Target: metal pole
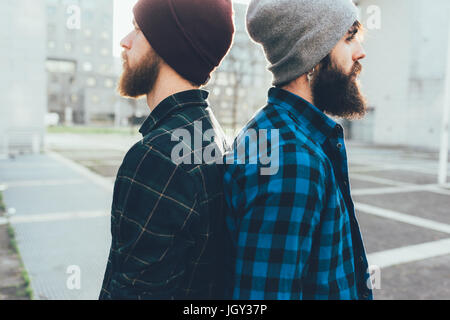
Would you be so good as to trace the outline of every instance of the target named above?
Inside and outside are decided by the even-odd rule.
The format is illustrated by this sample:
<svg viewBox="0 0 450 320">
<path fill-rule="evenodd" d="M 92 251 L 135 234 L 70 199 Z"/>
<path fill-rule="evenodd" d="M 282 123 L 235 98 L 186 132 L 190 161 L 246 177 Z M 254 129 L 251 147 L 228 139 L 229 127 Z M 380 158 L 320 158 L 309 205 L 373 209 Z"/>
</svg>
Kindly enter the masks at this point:
<svg viewBox="0 0 450 320">
<path fill-rule="evenodd" d="M 439 171 L 438 182 L 441 186 L 447 183 L 448 158 L 449 148 L 449 124 L 450 102 L 450 24 L 449 22 L 448 34 L 448 38 L 447 65 L 445 87 L 445 93 L 443 107 L 442 133 L 441 140 L 440 156 Z M 449 8 L 449 14 L 450 12 L 450 6 Z"/>
</svg>

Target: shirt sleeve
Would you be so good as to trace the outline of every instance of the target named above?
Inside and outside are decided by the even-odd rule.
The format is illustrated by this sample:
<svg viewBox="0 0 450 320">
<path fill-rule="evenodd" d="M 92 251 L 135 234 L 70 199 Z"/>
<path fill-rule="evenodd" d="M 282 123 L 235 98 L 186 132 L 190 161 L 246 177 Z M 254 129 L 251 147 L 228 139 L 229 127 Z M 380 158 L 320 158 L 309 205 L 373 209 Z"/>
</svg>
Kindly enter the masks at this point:
<svg viewBox="0 0 450 320">
<path fill-rule="evenodd" d="M 235 164 L 227 166 L 224 179 L 226 201 L 229 208 L 227 223 L 235 239 L 236 251 L 235 277 L 233 290 L 233 299 L 248 299 L 253 300 L 268 299 L 285 300 L 302 298 L 302 278 L 305 276 L 313 242 L 313 235 L 318 226 L 323 205 L 324 183 L 322 165 L 309 150 L 299 150 L 293 145 L 292 152 L 283 153 L 280 157 L 278 172 L 273 175 L 262 175 L 258 165 L 247 164 L 243 165 Z M 289 151 L 290 146 L 283 146 Z"/>
<path fill-rule="evenodd" d="M 109 292 L 111 299 L 173 299 L 176 291 L 180 286 L 180 282 L 186 272 L 189 254 L 189 250 L 194 246 L 194 239 L 189 230 L 189 225 L 198 212 L 198 203 L 195 184 L 191 175 L 175 164 L 166 156 L 153 147 L 141 144 L 136 146 L 127 154 L 117 176 L 113 206 L 114 226 L 112 263 L 114 267 L 112 271 Z"/>
</svg>

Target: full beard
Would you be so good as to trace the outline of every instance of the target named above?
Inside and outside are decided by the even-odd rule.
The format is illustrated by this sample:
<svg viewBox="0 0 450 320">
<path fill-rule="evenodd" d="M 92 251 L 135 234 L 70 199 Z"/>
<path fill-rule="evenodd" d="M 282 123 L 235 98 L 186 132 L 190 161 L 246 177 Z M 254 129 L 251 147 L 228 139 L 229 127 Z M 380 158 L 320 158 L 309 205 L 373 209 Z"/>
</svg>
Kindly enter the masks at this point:
<svg viewBox="0 0 450 320">
<path fill-rule="evenodd" d="M 124 97 L 137 98 L 151 93 L 155 85 L 160 69 L 161 60 L 155 52 L 146 55 L 139 63 L 136 67 L 132 68 L 129 65 L 124 52 L 122 55 L 124 62 L 124 70 L 119 80 L 118 87 L 117 89 L 120 95 Z"/>
<path fill-rule="evenodd" d="M 313 98 L 315 106 L 324 112 L 330 115 L 351 120 L 363 118 L 367 111 L 367 102 L 361 91 L 357 77 L 363 68 L 359 62 L 355 63 L 349 75 L 346 74 L 333 64 L 329 56 L 323 60 L 317 75 L 313 80 L 312 87 Z"/>
</svg>

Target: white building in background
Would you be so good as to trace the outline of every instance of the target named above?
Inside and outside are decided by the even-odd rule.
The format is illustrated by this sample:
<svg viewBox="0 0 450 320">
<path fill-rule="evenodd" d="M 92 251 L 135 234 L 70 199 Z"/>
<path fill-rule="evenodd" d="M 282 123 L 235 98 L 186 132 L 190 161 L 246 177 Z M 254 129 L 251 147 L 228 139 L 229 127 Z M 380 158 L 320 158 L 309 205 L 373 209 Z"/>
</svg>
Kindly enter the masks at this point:
<svg viewBox="0 0 450 320">
<path fill-rule="evenodd" d="M 450 18 L 450 1 L 446 0 L 375 0 L 358 0 L 361 11 L 361 20 L 366 27 L 371 17 L 368 11 L 369 6 L 379 6 L 381 21 L 380 29 L 369 29 L 366 34 L 364 46 L 368 57 L 363 61 L 364 70 L 361 81 L 373 111 L 366 120 L 353 122 L 351 133 L 352 139 L 388 145 L 404 145 L 437 150 L 440 145 L 443 106 L 445 91 L 446 64 L 449 58 L 448 45 L 448 37 Z"/>
<path fill-rule="evenodd" d="M 45 0 L 46 4 L 47 30 L 47 61 L 46 65 L 48 74 L 48 111 L 60 115 L 60 123 L 69 125 L 74 124 L 109 126 L 113 124 L 123 125 L 143 113 L 149 111 L 142 101 L 136 102 L 119 97 L 116 91 L 117 81 L 122 71 L 121 60 L 113 56 L 113 40 L 114 4 L 113 0 Z"/>
<path fill-rule="evenodd" d="M 46 66 L 48 74 L 48 111 L 58 113 L 62 122 L 66 124 L 77 123 L 88 123 L 94 120 L 106 119 L 114 112 L 110 112 L 115 102 L 114 88 L 116 80 L 114 72 L 114 61 L 112 53 L 113 25 L 113 1 L 109 0 L 81 1 L 83 0 L 46 0 L 47 42 L 46 40 L 47 58 Z"/>
<path fill-rule="evenodd" d="M 272 81 L 272 75 L 268 70 L 268 62 L 260 45 L 252 41 L 247 32 L 246 25 L 246 14 L 248 5 L 244 3 L 240 3 L 236 1 L 233 4 L 235 15 L 234 19 L 235 25 L 235 33 L 232 47 L 227 55 L 221 64 L 213 74 L 211 80 L 205 88 L 210 91 L 209 99 L 213 110 L 217 118 L 229 136 L 234 136 L 236 132 L 244 126 L 256 112 L 267 103 L 267 93 Z"/>
<path fill-rule="evenodd" d="M 0 50 L 0 68 L 1 72 L 0 85 L 0 153 L 4 155 L 10 152 L 27 152 L 32 151 L 37 152 L 42 148 L 45 130 L 44 120 L 47 106 L 45 61 L 46 57 L 45 39 L 46 35 L 44 0 L 14 0 L 14 1 L 0 1 L 0 40 L 2 44 L 2 50 Z"/>
</svg>

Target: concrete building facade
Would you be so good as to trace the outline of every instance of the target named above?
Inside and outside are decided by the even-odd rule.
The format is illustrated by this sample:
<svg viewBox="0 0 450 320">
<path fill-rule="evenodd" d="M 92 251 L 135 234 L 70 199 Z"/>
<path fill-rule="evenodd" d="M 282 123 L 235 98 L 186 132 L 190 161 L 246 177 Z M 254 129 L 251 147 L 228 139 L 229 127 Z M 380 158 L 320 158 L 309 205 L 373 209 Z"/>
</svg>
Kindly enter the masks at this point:
<svg viewBox="0 0 450 320">
<path fill-rule="evenodd" d="M 47 41 L 48 103 L 48 110 L 59 114 L 63 122 L 67 124 L 75 123 L 86 124 L 97 121 L 107 120 L 115 102 L 114 89 L 117 77 L 114 72 L 114 59 L 112 54 L 113 24 L 113 0 L 46 0 L 47 34 Z"/>
<path fill-rule="evenodd" d="M 118 126 L 125 125 L 137 118 L 144 118 L 143 114 L 148 113 L 148 108 L 143 100 L 135 101 L 120 97 L 116 91 L 117 81 L 122 71 L 121 59 L 113 56 L 113 36 L 114 4 L 113 0 L 45 0 L 47 13 L 47 61 L 48 83 L 48 111 L 58 113 L 62 124 L 75 124 L 109 126 L 114 125 Z"/>
<path fill-rule="evenodd" d="M 382 0 L 361 0 L 357 2 L 361 9 L 361 21 L 367 26 L 375 11 L 369 7 L 375 5 L 380 9 L 380 29 L 368 29 L 364 44 L 367 54 L 361 79 L 364 89 L 374 113 L 365 120 L 353 122 L 352 138 L 385 145 L 403 145 L 435 150 L 439 148 L 442 129 L 442 117 L 445 91 L 450 89 L 445 87 L 446 72 L 450 54 L 448 40 L 450 18 L 450 2 L 446 0 L 398 0 L 394 1 Z"/>
<path fill-rule="evenodd" d="M 45 128 L 44 121 L 47 106 L 45 62 L 46 50 L 44 41 L 46 33 L 45 26 L 45 11 L 44 0 L 18 0 L 14 1 L 1 1 L 0 6 L 0 40 L 3 45 L 0 55 L 0 68 L 1 72 L 0 85 L 1 90 L 0 99 L 0 154 L 6 155 L 11 152 L 27 152 L 31 151 L 38 152 L 43 146 Z"/>
</svg>

